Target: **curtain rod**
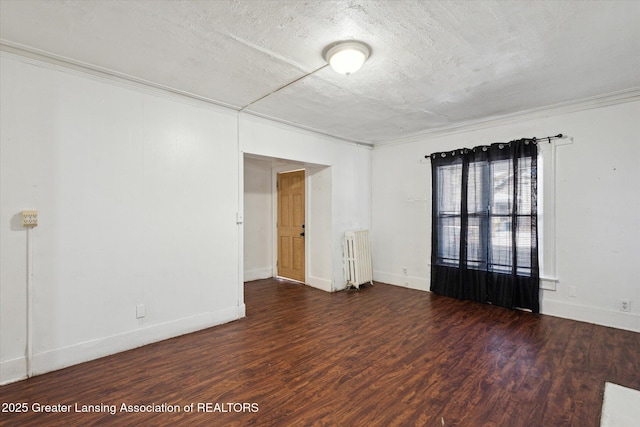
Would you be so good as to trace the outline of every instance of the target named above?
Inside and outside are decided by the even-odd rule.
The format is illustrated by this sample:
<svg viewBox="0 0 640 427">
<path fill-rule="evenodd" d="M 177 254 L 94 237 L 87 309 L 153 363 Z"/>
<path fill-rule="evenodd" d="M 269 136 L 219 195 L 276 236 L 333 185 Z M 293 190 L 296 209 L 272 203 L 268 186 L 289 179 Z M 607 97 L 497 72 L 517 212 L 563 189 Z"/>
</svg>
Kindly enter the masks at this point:
<svg viewBox="0 0 640 427">
<path fill-rule="evenodd" d="M 559 133 L 559 134 L 551 136 L 547 136 L 542 138 L 535 137 L 531 138 L 525 138 L 515 139 L 503 144 L 506 144 L 518 141 L 528 141 L 536 143 L 539 141 L 543 141 L 546 140 L 550 144 L 551 140 L 563 138 L 564 136 L 563 134 Z M 440 153 L 438 152 L 423 156 L 426 158 L 429 158 L 434 154 Z M 502 142 L 496 142 L 496 144 L 500 144 Z M 444 152 L 448 152 L 450 151 L 446 151 Z"/>
</svg>

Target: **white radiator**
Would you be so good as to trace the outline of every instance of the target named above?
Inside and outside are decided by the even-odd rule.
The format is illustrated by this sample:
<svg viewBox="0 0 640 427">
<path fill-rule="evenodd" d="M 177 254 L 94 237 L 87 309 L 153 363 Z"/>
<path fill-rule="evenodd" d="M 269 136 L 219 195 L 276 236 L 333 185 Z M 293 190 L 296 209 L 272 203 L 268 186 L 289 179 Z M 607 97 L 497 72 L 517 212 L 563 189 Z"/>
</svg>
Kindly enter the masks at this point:
<svg viewBox="0 0 640 427">
<path fill-rule="evenodd" d="M 344 244 L 344 249 L 345 265 L 347 280 L 347 286 L 359 288 L 360 285 L 367 283 L 373 284 L 373 280 L 371 256 L 371 251 L 368 230 L 345 231 Z"/>
</svg>

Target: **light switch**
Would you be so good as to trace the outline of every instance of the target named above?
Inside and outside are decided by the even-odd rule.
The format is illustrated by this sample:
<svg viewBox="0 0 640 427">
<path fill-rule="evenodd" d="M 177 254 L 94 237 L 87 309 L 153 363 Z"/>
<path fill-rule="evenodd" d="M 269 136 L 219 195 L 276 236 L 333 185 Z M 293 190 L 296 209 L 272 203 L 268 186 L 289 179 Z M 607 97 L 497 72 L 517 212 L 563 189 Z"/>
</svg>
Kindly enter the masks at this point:
<svg viewBox="0 0 640 427">
<path fill-rule="evenodd" d="M 138 304 L 136 307 L 136 318 L 138 319 L 143 318 L 146 316 L 146 312 L 145 305 L 143 304 Z"/>
</svg>

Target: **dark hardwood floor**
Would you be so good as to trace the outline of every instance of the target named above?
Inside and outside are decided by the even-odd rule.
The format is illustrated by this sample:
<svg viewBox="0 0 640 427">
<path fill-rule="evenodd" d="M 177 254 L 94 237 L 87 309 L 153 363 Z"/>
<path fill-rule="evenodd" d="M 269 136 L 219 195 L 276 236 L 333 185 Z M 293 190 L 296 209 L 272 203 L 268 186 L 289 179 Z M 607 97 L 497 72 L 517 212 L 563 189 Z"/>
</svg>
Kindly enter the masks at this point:
<svg viewBox="0 0 640 427">
<path fill-rule="evenodd" d="M 241 320 L 0 387 L 0 402 L 28 403 L 29 413 L 0 413 L 1 426 L 160 425 L 371 426 L 599 426 L 605 380 L 640 390 L 640 334 L 636 333 L 442 297 L 433 294 L 381 284 L 359 290 L 331 294 L 293 283 L 271 279 L 246 283 L 247 318 Z M 85 405 L 104 405 L 106 412 L 33 413 L 33 404 L 70 405 L 71 412 Z M 179 405 L 180 412 L 131 413 L 121 411 L 123 405 Z M 193 412 L 185 412 L 184 407 L 194 403 Z M 115 405 L 115 415 L 108 413 L 110 405 Z"/>
</svg>

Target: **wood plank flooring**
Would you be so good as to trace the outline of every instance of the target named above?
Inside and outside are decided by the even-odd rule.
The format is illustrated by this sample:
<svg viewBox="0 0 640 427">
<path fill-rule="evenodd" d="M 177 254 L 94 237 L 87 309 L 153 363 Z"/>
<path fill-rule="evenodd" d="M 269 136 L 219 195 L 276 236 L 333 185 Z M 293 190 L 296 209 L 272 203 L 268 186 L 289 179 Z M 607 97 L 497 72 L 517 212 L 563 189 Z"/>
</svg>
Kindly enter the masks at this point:
<svg viewBox="0 0 640 427">
<path fill-rule="evenodd" d="M 294 283 L 272 279 L 247 283 L 244 290 L 248 318 L 0 387 L 0 402 L 27 402 L 30 412 L 23 414 L 0 413 L 1 426 L 169 425 L 348 426 L 599 426 L 605 380 L 640 390 L 640 334 L 578 322 L 441 297 L 429 293 L 381 284 L 359 290 L 331 294 Z M 76 405 L 116 405 L 116 413 L 35 413 L 31 410 L 34 404 Z M 133 413 L 120 411 L 122 405 L 179 405 L 180 412 Z M 194 412 L 185 412 L 184 407 L 194 403 Z"/>
</svg>

